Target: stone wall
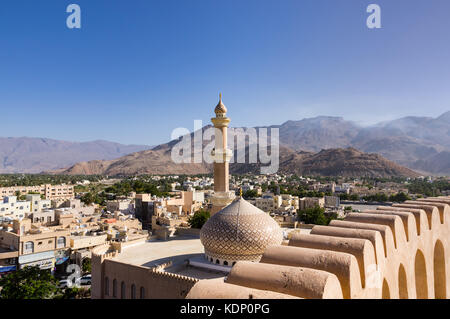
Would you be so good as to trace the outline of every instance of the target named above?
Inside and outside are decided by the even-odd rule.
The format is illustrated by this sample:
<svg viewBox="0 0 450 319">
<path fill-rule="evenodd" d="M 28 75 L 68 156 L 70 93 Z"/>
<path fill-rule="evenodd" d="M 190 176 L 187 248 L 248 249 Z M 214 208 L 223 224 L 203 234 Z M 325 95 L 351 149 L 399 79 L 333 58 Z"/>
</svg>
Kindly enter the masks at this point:
<svg viewBox="0 0 450 319">
<path fill-rule="evenodd" d="M 180 236 L 187 236 L 200 237 L 200 229 L 190 228 L 181 227 L 177 227 L 176 230 L 175 235 Z"/>
<path fill-rule="evenodd" d="M 92 293 L 92 299 L 129 299 L 133 298 L 132 291 L 135 290 L 134 299 L 141 299 L 141 291 L 143 294 L 142 299 L 184 299 L 188 293 L 197 281 L 196 279 L 165 272 L 161 269 L 148 268 L 124 263 L 108 259 L 108 256 L 104 256 L 100 259 L 97 255 L 95 261 L 93 258 L 93 270 L 98 271 L 92 276 L 100 280 L 96 282 L 92 281 L 92 286 L 96 288 Z"/>
<path fill-rule="evenodd" d="M 307 298 L 384 299 L 450 299 L 450 197 L 422 199 L 389 206 L 381 206 L 374 210 L 368 210 L 361 213 L 351 213 L 343 220 L 334 220 L 327 226 L 314 226 L 309 234 L 294 234 L 289 241 L 288 246 L 281 245 L 268 247 L 259 263 L 240 261 L 234 266 L 226 279 L 201 280 L 192 288 L 187 298 Z"/>
</svg>

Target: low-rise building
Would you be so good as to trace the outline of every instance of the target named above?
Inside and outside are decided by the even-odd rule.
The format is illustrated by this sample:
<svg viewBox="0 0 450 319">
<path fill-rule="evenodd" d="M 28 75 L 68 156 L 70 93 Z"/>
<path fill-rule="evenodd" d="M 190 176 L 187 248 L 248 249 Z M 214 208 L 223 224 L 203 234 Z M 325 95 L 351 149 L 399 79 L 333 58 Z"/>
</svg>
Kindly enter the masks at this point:
<svg viewBox="0 0 450 319">
<path fill-rule="evenodd" d="M 8 217 L 12 219 L 21 219 L 26 217 L 31 211 L 31 201 L 18 201 L 16 196 L 6 196 L 0 204 L 0 217 Z"/>
<path fill-rule="evenodd" d="M 94 207 L 81 205 L 80 200 L 69 200 L 59 208 L 42 210 L 28 213 L 26 217 L 18 218 L 0 217 L 0 276 L 4 273 L 25 267 L 37 265 L 42 269 L 48 269 L 65 272 L 67 262 L 71 260 L 81 266 L 84 258 L 91 258 L 91 249 L 105 244 L 112 240 L 120 242 L 148 237 L 148 232 L 143 232 L 141 222 L 132 215 L 124 215 L 117 211 L 109 216 L 103 217 L 95 212 Z"/>
<path fill-rule="evenodd" d="M 120 212 L 124 214 L 134 214 L 135 210 L 133 201 L 130 199 L 118 199 L 114 200 L 111 200 L 106 202 L 106 209 L 111 212 L 119 211 Z"/>
<path fill-rule="evenodd" d="M 70 248 L 74 251 L 80 250 L 83 249 L 90 249 L 95 247 L 101 245 L 105 244 L 107 241 L 107 233 L 100 235 L 84 235 L 79 236 L 73 235 L 70 238 Z"/>
<path fill-rule="evenodd" d="M 40 211 L 34 212 L 28 215 L 28 217 L 32 222 L 32 223 L 50 226 L 55 224 L 56 220 L 55 215 L 55 210 L 44 210 Z"/>
<path fill-rule="evenodd" d="M 70 199 L 74 198 L 74 192 L 73 185 L 67 185 L 63 184 L 59 185 L 43 184 L 44 185 L 32 186 L 20 186 L 4 187 L 0 187 L 0 199 L 9 196 L 14 196 L 18 194 L 25 195 L 31 193 L 42 195 L 47 199 L 52 200 L 57 200 Z"/>
<path fill-rule="evenodd" d="M 151 228 L 152 220 L 152 216 L 154 215 L 155 207 L 154 203 L 152 200 L 151 194 L 136 194 L 135 201 L 135 215 L 142 223 L 143 230 L 144 229 L 149 229 Z"/>
<path fill-rule="evenodd" d="M 264 196 L 260 198 L 256 198 L 254 201 L 254 205 L 258 208 L 265 212 L 271 212 L 274 210 L 275 206 L 275 202 L 273 196 Z"/>
<path fill-rule="evenodd" d="M 300 199 L 300 203 L 299 208 L 300 210 L 304 210 L 309 208 L 313 208 L 316 206 L 318 206 L 322 208 L 325 206 L 325 200 L 322 196 L 322 198 L 316 197 L 306 197 Z"/>
<path fill-rule="evenodd" d="M 161 198 L 153 197 L 149 194 L 136 194 L 135 203 L 136 210 L 135 215 L 142 223 L 144 229 L 152 229 L 155 221 L 160 217 L 172 218 L 168 216 L 186 217 L 191 215 L 203 207 L 205 200 L 205 193 L 202 191 L 197 191 L 191 188 L 190 190 L 177 192 L 175 193 L 176 197 Z"/>
<path fill-rule="evenodd" d="M 52 207 L 50 199 L 41 199 L 41 196 L 37 194 L 30 194 L 26 195 L 26 201 L 28 201 L 31 203 L 30 206 L 30 210 L 32 213 L 37 212 L 44 210 L 49 209 Z"/>
<path fill-rule="evenodd" d="M 41 226 L 37 227 L 32 225 L 31 220 L 26 218 L 22 220 L 14 220 L 11 229 L 10 225 L 4 225 L 0 232 L 0 246 L 7 247 L 12 251 L 17 252 L 17 269 L 27 266 L 33 266 L 37 265 L 42 269 L 53 269 L 57 258 L 62 255 L 66 254 L 69 247 L 70 231 L 59 227 L 45 227 Z"/>
<path fill-rule="evenodd" d="M 335 208 L 338 208 L 340 205 L 340 198 L 337 196 L 326 196 L 324 197 L 325 207 Z"/>
</svg>

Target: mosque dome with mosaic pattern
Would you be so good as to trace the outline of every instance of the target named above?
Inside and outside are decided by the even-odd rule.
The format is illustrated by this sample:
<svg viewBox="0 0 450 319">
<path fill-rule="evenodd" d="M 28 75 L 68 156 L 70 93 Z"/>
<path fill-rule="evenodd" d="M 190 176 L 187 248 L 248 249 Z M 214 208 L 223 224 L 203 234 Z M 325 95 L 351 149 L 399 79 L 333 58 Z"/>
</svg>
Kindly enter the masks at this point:
<svg viewBox="0 0 450 319">
<path fill-rule="evenodd" d="M 260 260 L 267 246 L 274 245 L 280 245 L 283 238 L 282 230 L 276 221 L 269 215 L 248 202 L 240 197 L 214 215 L 208 220 L 202 228 L 200 234 L 201 241 L 204 247 L 206 258 L 211 262 L 222 265 L 231 266 L 237 261 L 241 260 L 254 261 Z"/>
</svg>

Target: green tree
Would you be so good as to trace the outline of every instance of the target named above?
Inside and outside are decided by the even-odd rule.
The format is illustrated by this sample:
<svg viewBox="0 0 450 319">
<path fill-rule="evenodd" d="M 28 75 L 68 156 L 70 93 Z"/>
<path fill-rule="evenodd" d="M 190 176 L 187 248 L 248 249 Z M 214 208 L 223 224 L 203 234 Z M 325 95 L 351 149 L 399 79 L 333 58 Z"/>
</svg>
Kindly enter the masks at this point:
<svg viewBox="0 0 450 319">
<path fill-rule="evenodd" d="M 91 273 L 91 260 L 90 258 L 87 258 L 83 259 L 82 265 L 82 269 L 83 273 Z"/>
<path fill-rule="evenodd" d="M 384 193 L 377 193 L 377 194 L 365 196 L 363 198 L 364 200 L 372 202 L 385 202 L 389 200 L 389 197 Z"/>
<path fill-rule="evenodd" d="M 94 201 L 95 200 L 93 194 L 89 192 L 90 193 L 87 193 L 81 197 L 81 201 L 87 205 L 89 205 L 93 203 Z"/>
<path fill-rule="evenodd" d="M 349 200 L 349 194 L 343 193 L 344 194 L 339 194 L 340 201 L 341 200 Z"/>
<path fill-rule="evenodd" d="M 191 216 L 188 220 L 188 222 L 191 227 L 192 228 L 201 229 L 202 227 L 210 217 L 210 212 L 204 210 L 200 210 L 196 212 L 195 212 L 193 216 Z"/>
<path fill-rule="evenodd" d="M 58 287 L 58 282 L 52 275 L 49 270 L 41 270 L 37 265 L 32 267 L 26 267 L 0 278 L 0 285 L 1 289 L 0 296 L 1 299 L 50 299 L 56 296 L 60 291 Z"/>
<path fill-rule="evenodd" d="M 419 179 L 412 180 L 407 186 L 410 193 L 419 194 L 426 196 L 438 196 L 444 191 L 450 190 L 450 181 L 445 178 L 440 178 L 430 182 L 431 181 Z"/>
<path fill-rule="evenodd" d="M 244 199 L 248 199 L 258 197 L 258 192 L 255 190 L 247 190 L 243 195 Z"/>
<path fill-rule="evenodd" d="M 391 195 L 389 198 L 390 201 L 395 202 L 401 203 L 407 200 L 409 200 L 411 199 L 408 195 L 403 192 L 400 192 L 395 195 Z"/>
<path fill-rule="evenodd" d="M 328 217 L 325 214 L 325 209 L 318 206 L 316 206 L 312 208 L 308 208 L 304 210 L 299 210 L 297 214 L 298 217 L 297 217 L 299 221 L 302 221 L 307 224 L 324 225 L 328 225 L 331 220 L 336 219 L 336 214 L 334 214 Z"/>
</svg>

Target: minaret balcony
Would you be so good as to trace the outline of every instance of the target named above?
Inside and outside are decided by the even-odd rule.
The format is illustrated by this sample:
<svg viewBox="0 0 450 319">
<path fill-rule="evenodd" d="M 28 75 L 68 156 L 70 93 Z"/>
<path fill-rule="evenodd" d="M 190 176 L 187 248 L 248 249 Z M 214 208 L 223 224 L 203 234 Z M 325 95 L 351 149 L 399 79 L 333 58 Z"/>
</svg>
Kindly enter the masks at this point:
<svg viewBox="0 0 450 319">
<path fill-rule="evenodd" d="M 211 202 L 213 205 L 214 206 L 219 206 L 224 207 L 230 204 L 236 197 L 236 196 L 234 191 L 228 191 L 226 192 L 214 192 L 213 196 L 211 198 Z"/>
<path fill-rule="evenodd" d="M 233 151 L 229 149 L 218 149 L 220 150 L 213 149 L 211 153 L 212 158 L 215 163 L 220 163 L 229 162 L 230 160 L 233 156 Z"/>
<path fill-rule="evenodd" d="M 215 128 L 217 128 L 228 127 L 229 123 L 230 123 L 231 119 L 227 117 L 214 117 L 216 118 L 211 118 L 212 123 L 213 123 Z"/>
</svg>

